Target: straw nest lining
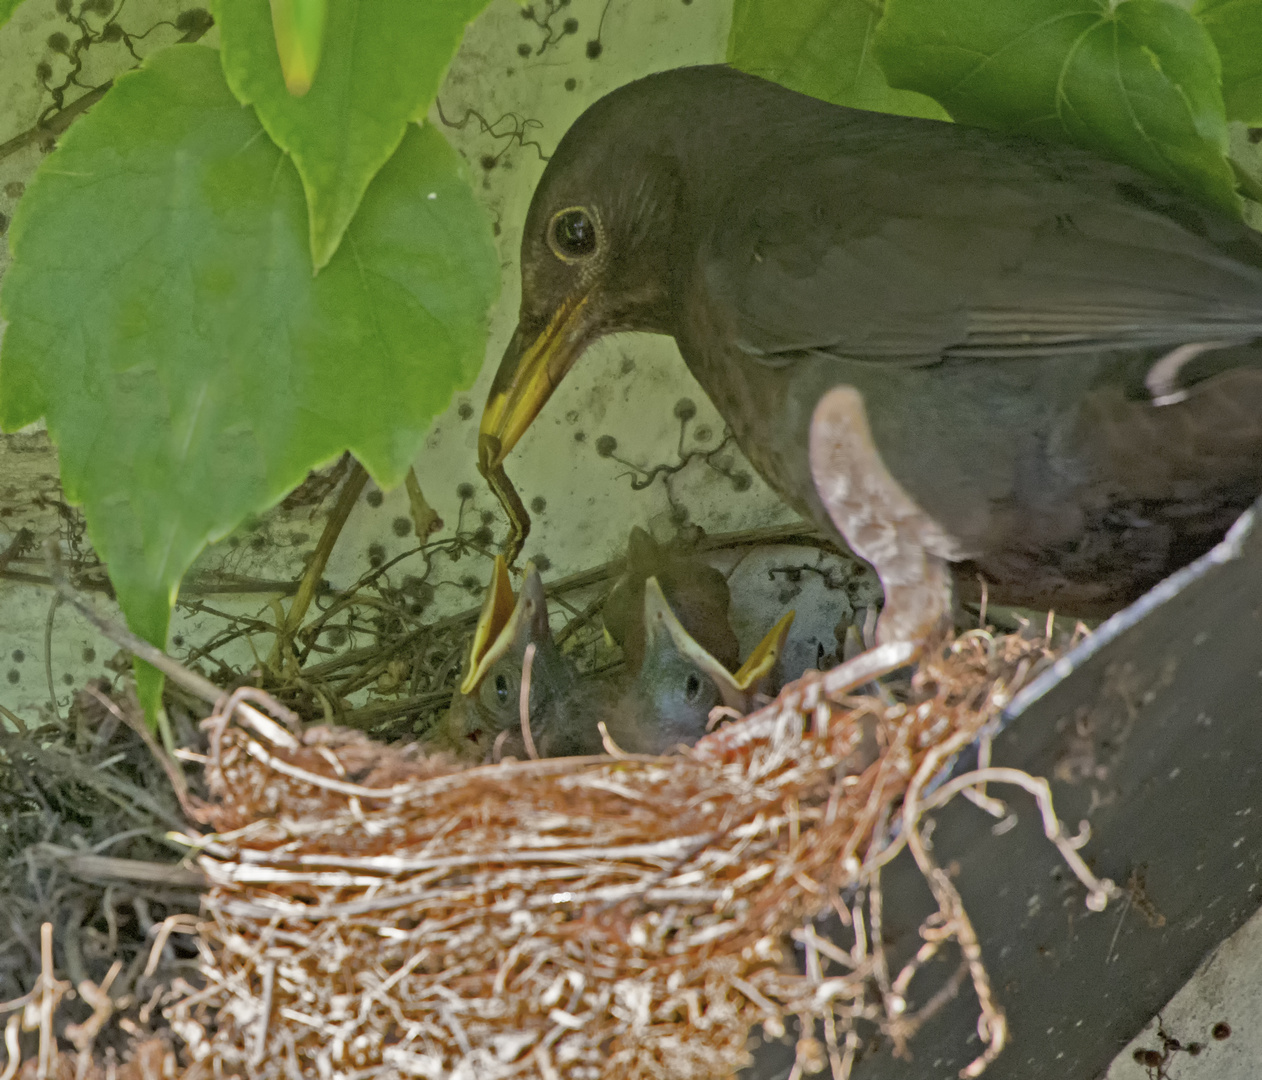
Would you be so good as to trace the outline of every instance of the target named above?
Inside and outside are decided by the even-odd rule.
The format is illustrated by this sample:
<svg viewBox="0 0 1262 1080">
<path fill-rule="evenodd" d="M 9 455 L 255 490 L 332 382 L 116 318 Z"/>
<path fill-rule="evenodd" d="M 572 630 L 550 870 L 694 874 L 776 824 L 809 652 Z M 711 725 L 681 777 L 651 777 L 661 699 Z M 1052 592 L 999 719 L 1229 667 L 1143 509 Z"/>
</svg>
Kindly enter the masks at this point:
<svg viewBox="0 0 1262 1080">
<path fill-rule="evenodd" d="M 822 676 L 811 673 L 765 709 L 704 739 L 690 754 L 667 758 L 567 759 L 504 763 L 462 770 L 447 761 L 376 745 L 356 733 L 320 727 L 295 736 L 283 709 L 256 691 L 239 691 L 212 718 L 206 782 L 215 797 L 200 863 L 212 881 L 202 933 L 204 988 L 167 1011 L 198 1063 L 188 1075 L 428 1077 L 710 1078 L 726 1076 L 748 1061 L 747 1038 L 755 1024 L 775 1038 L 794 1014 L 803 1020 L 796 1073 L 826 1068 L 844 1078 L 859 1044 L 856 1023 L 873 1023 L 901 1048 L 925 1015 L 910 984 L 917 970 L 948 941 L 957 941 L 979 1002 L 985 1051 L 965 1072 L 976 1076 L 1002 1047 L 1006 1031 L 970 924 L 949 877 L 934 864 L 920 833 L 920 815 L 962 790 L 995 809 L 976 785 L 985 778 L 1017 781 L 1039 796 L 1047 829 L 1100 908 L 1114 886 L 1091 875 L 1051 813 L 1046 784 L 1010 770 L 984 770 L 925 793 L 951 754 L 976 738 L 1047 651 L 1042 642 L 972 633 L 921 665 L 904 700 L 847 694 L 907 658 L 888 645 Z M 879 868 L 909 845 L 940 907 L 921 929 L 924 947 L 900 972 L 891 973 L 880 940 Z M 831 907 L 854 932 L 849 950 L 817 937 L 810 920 Z M 806 951 L 806 973 L 797 973 L 786 955 L 789 935 Z M 843 891 L 860 888 L 848 907 Z"/>
</svg>

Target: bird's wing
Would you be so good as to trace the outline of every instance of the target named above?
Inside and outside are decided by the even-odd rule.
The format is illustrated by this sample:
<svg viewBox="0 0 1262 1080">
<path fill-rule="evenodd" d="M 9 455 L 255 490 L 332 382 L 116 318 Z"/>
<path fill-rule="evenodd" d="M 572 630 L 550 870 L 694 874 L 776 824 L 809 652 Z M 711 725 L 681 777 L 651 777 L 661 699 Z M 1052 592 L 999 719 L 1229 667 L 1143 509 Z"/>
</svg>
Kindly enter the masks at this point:
<svg viewBox="0 0 1262 1080">
<path fill-rule="evenodd" d="M 1212 210 L 1203 210 L 1124 167 L 1108 165 L 1063 147 L 1048 148 L 1042 161 L 1026 144 L 953 125 L 930 125 L 916 130 L 916 142 L 887 136 L 857 149 L 806 148 L 781 174 L 788 182 L 768 185 L 755 169 L 742 178 L 708 228 L 699 266 L 706 302 L 741 350 L 775 364 L 806 352 L 860 359 L 925 363 L 952 356 L 1016 357 L 1112 348 L 1158 347 L 1219 340 L 1241 341 L 1262 335 L 1262 240 L 1246 226 Z"/>
</svg>

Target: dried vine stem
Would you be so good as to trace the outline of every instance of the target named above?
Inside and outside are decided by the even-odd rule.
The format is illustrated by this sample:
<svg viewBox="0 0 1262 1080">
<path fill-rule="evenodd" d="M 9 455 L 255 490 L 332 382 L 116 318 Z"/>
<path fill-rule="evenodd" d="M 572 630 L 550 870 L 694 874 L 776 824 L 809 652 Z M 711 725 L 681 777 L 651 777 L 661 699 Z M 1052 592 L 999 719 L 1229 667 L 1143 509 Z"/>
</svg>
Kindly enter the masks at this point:
<svg viewBox="0 0 1262 1080">
<path fill-rule="evenodd" d="M 1049 782 L 1045 778 L 1032 776 L 1024 771 L 1005 767 L 986 767 L 963 774 L 944 785 L 916 808 L 920 815 L 943 805 L 956 795 L 988 782 L 1012 784 L 1021 787 L 1035 798 L 1043 821 L 1045 835 L 1056 847 L 1071 870 L 1088 890 L 1086 905 L 1092 911 L 1103 911 L 1110 899 L 1122 899 L 1124 891 L 1108 878 L 1100 878 L 1092 873 L 1078 852 L 1090 839 L 1089 823 L 1082 821 L 1077 836 L 1068 836 L 1055 814 Z M 989 810 L 996 817 L 1003 817 L 1002 803 L 998 813 Z"/>
</svg>

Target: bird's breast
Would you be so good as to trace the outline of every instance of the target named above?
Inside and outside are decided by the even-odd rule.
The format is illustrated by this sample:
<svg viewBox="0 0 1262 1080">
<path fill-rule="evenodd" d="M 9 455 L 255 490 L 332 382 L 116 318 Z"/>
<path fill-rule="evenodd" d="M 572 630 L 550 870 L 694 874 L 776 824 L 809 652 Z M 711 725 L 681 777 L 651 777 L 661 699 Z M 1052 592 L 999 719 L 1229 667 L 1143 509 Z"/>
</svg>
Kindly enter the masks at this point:
<svg viewBox="0 0 1262 1080">
<path fill-rule="evenodd" d="M 805 449 L 812 405 L 801 392 L 799 365 L 795 360 L 775 369 L 756 361 L 736 345 L 733 328 L 723 324 L 704 301 L 690 304 L 675 339 L 686 364 L 726 423 L 739 446 L 756 471 L 786 502 L 803 515 L 826 523 L 827 517 L 812 484 Z"/>
</svg>

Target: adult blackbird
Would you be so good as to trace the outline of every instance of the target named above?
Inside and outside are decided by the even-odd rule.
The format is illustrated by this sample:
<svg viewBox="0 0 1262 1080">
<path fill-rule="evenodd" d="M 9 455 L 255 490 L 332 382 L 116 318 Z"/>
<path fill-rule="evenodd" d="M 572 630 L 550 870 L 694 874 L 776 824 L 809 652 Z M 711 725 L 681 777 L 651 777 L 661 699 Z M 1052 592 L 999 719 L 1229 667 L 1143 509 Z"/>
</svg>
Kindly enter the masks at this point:
<svg viewBox="0 0 1262 1080">
<path fill-rule="evenodd" d="M 1262 487 L 1262 241 L 1238 219 L 1194 203 L 1143 174 L 1076 149 L 957 125 L 835 107 L 721 66 L 666 71 L 618 89 L 590 107 L 564 136 L 533 195 L 522 242 L 520 319 L 493 384 L 481 422 L 480 467 L 492 475 L 587 345 L 606 333 L 635 330 L 669 334 L 756 469 L 793 507 L 838 533 L 877 570 L 887 594 L 878 641 L 924 641 L 950 617 L 952 564 L 963 583 L 983 577 L 994 601 L 1090 614 L 1116 609 L 1213 544 Z"/>
</svg>

